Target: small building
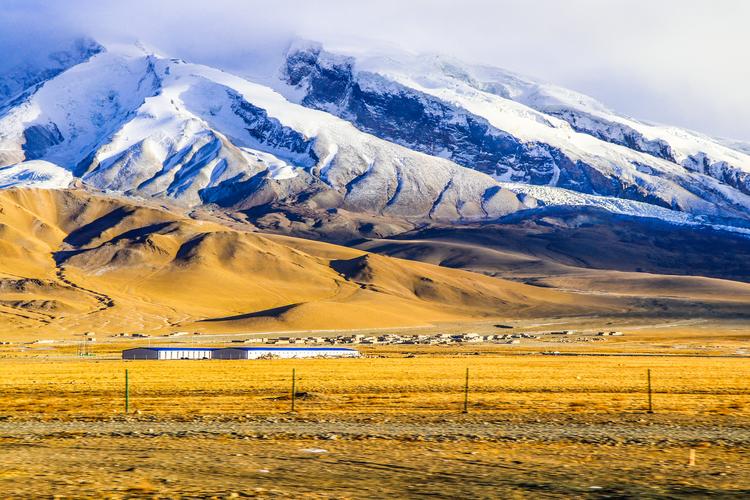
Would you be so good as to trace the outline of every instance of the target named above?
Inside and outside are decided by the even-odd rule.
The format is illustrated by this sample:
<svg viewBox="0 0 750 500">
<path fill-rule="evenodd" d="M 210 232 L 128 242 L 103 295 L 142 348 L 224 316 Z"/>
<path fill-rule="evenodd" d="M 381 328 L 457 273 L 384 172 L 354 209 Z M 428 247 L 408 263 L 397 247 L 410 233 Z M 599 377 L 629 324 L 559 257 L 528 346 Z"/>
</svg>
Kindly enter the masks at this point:
<svg viewBox="0 0 750 500">
<path fill-rule="evenodd" d="M 142 347 L 122 350 L 122 359 L 127 360 L 169 360 L 192 359 L 212 359 L 212 354 L 216 349 L 203 347 L 199 348 L 179 347 Z"/>
<path fill-rule="evenodd" d="M 302 347 L 235 347 L 229 348 L 217 349 L 213 351 L 213 359 L 253 359 L 277 357 L 282 358 L 335 357 L 359 357 L 360 353 L 356 349 L 346 348 L 322 347 L 314 347 L 310 348 Z"/>
</svg>

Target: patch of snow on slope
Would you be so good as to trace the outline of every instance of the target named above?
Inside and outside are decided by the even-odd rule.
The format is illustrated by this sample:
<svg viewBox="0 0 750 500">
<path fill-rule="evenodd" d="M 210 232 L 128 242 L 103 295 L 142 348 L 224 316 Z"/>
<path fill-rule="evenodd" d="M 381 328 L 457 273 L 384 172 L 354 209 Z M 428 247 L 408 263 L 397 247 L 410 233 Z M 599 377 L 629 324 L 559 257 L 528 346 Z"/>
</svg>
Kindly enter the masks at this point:
<svg viewBox="0 0 750 500">
<path fill-rule="evenodd" d="M 0 167 L 0 189 L 15 187 L 29 187 L 49 189 L 63 189 L 69 187 L 74 178 L 70 171 L 49 162 L 39 160 L 36 160 L 5 167 Z"/>
<path fill-rule="evenodd" d="M 566 189 L 547 186 L 541 186 L 518 183 L 502 182 L 502 186 L 514 192 L 533 196 L 547 205 L 572 206 L 589 206 L 601 208 L 614 213 L 644 217 L 658 218 L 677 223 L 687 223 L 696 217 L 684 212 L 675 211 L 642 202 L 616 198 L 585 194 Z"/>
<path fill-rule="evenodd" d="M 247 155 L 251 157 L 251 161 L 257 161 L 268 167 L 269 177 L 275 180 L 285 180 L 297 177 L 300 168 L 289 164 L 271 154 L 261 151 L 248 148 L 240 148 Z"/>
<path fill-rule="evenodd" d="M 38 47 L 31 51 L 15 50 L 5 50 L 0 61 L 0 107 L 7 102 L 18 98 L 24 93 L 70 68 L 87 60 L 103 50 L 102 46 L 89 38 L 77 38 L 69 40 L 55 40 L 51 45 Z"/>
<path fill-rule="evenodd" d="M 711 222 L 710 218 L 672 210 L 641 202 L 623 199 L 585 194 L 557 187 L 531 185 L 527 184 L 502 182 L 502 187 L 519 194 L 529 195 L 549 206 L 581 206 L 601 208 L 611 213 L 638 217 L 659 219 L 674 224 L 696 226 L 706 226 L 722 230 L 750 235 L 750 229 Z"/>
<path fill-rule="evenodd" d="M 145 98 L 154 94 L 156 85 L 155 76 L 150 68 L 154 60 L 133 49 L 122 52 L 101 52 L 87 62 L 73 67 L 49 81 L 21 104 L 13 108 L 0 119 L 0 149 L 26 151 L 25 157 L 31 159 L 41 158 L 72 169 L 103 139 L 116 130 L 129 115 L 142 104 Z M 37 144 L 29 143 L 28 129 L 38 130 L 42 136 L 51 137 Z"/>
</svg>

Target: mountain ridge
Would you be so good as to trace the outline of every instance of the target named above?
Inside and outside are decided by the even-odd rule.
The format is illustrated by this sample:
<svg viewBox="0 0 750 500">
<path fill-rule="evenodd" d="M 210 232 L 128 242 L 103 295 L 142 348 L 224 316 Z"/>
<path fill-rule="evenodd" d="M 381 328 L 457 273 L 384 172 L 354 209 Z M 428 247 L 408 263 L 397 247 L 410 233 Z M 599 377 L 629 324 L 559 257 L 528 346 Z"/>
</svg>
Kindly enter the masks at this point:
<svg viewBox="0 0 750 500">
<path fill-rule="evenodd" d="M 681 150 L 683 165 L 668 160 L 678 148 L 661 139 L 661 155 L 646 154 L 618 143 L 613 137 L 577 126 L 569 114 L 575 110 L 582 119 L 581 110 L 606 116 L 610 125 L 646 127 L 613 114 L 591 98 L 550 85 L 537 84 L 501 70 L 450 64 L 439 58 L 406 57 L 403 61 L 389 57 L 368 59 L 327 53 L 319 44 L 292 46 L 281 74 L 296 91 L 297 99 L 306 105 L 342 116 L 368 131 L 431 154 L 444 155 L 460 164 L 472 166 L 502 180 L 559 186 L 585 193 L 623 197 L 687 211 L 697 202 L 699 210 L 706 210 L 701 199 L 726 205 L 727 216 L 738 209 L 743 218 L 747 217 L 747 174 L 750 170 L 750 156 L 702 136 L 673 128 L 650 127 L 675 140 L 673 130 L 693 138 L 700 144 L 688 152 Z M 564 109 L 569 115 L 554 117 L 539 110 Z M 642 134 L 630 142 L 648 141 Z M 701 146 L 710 142 L 709 152 L 701 151 Z M 481 77 L 497 80 L 486 82 L 477 81 Z M 719 155 L 717 160 L 709 160 L 709 154 Z M 401 122 L 407 126 L 396 128 L 395 124 Z"/>
<path fill-rule="evenodd" d="M 243 198 L 270 196 L 284 196 L 315 195 L 314 190 L 328 191 L 328 199 L 367 210 L 399 213 L 404 216 L 423 217 L 448 209 L 447 216 L 475 218 L 506 213 L 524 204 L 515 194 L 499 189 L 491 179 L 443 160 L 430 158 L 361 133 L 342 120 L 289 103 L 274 91 L 211 68 L 153 56 L 111 55 L 101 54 L 46 84 L 22 105 L 0 119 L 5 156 L 40 158 L 59 163 L 96 187 L 145 196 L 163 196 L 192 205 L 203 204 L 202 189 L 208 202 L 222 204 L 220 185 L 226 181 L 236 198 L 238 185 L 253 188 Z M 93 73 L 123 77 L 112 83 L 85 78 Z M 471 194 L 460 203 L 450 204 L 460 188 Z M 431 176 L 419 175 L 420 164 L 430 162 Z M 81 77 L 95 83 L 74 93 Z M 39 114 L 47 112 L 47 121 L 39 123 Z M 307 178 L 303 183 L 292 181 L 298 175 Z M 284 172 L 277 176 L 268 163 Z M 71 96 L 61 104 L 57 95 Z M 38 140 L 29 142 L 29 129 Z M 462 182 L 450 183 L 457 176 Z M 87 128 L 93 120 L 93 132 Z"/>
<path fill-rule="evenodd" d="M 514 212 L 546 205 L 598 206 L 615 213 L 658 218 L 677 224 L 707 225 L 741 231 L 750 215 L 750 196 L 746 194 L 750 157 L 742 150 L 681 129 L 653 126 L 617 115 L 589 97 L 548 84 L 540 84 L 501 69 L 467 65 L 438 56 L 402 60 L 354 57 L 326 52 L 319 44 L 303 42 L 293 44 L 279 63 L 279 80 L 270 87 L 212 68 L 157 54 L 141 45 L 102 48 L 32 87 L 21 101 L 0 112 L 0 179 L 4 185 L 68 186 L 67 175 L 40 161 L 54 164 L 94 187 L 138 197 L 170 200 L 188 208 L 211 204 L 231 211 L 303 207 L 320 211 L 342 209 L 371 215 L 440 222 L 494 220 Z"/>
<path fill-rule="evenodd" d="M 586 96 L 497 69 L 473 66 L 438 56 L 388 59 L 327 53 L 322 46 L 301 41 L 280 55 L 275 80 L 255 79 L 160 54 L 142 44 L 102 46 L 92 41 L 71 44 L 67 54 L 24 68 L 11 79 L 17 86 L 0 105 L 0 317 L 21 337 L 37 330 L 61 335 L 93 329 L 113 334 L 127 330 L 228 332 L 395 327 L 512 317 L 559 317 L 593 313 L 613 317 L 747 317 L 750 243 L 750 198 L 744 190 L 747 151 L 741 145 L 622 117 Z"/>
</svg>

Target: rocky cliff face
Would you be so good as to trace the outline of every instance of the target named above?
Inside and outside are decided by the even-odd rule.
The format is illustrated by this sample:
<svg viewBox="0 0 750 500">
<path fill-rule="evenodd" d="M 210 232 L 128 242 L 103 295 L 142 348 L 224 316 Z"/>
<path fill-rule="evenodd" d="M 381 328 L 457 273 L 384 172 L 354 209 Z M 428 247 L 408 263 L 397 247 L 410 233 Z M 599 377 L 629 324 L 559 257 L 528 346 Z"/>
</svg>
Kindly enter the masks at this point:
<svg viewBox="0 0 750 500">
<path fill-rule="evenodd" d="M 655 157 L 674 162 L 676 161 L 672 149 L 668 143 L 661 139 L 648 139 L 640 132 L 626 124 L 611 122 L 593 115 L 564 108 L 557 110 L 547 108 L 547 113 L 561 119 L 570 124 L 575 131 L 593 136 L 603 141 L 623 146 L 638 152 L 646 153 Z"/>
<path fill-rule="evenodd" d="M 362 130 L 427 154 L 443 157 L 491 175 L 514 181 L 538 184 L 548 184 L 554 180 L 563 185 L 571 181 L 568 177 L 569 160 L 557 149 L 538 142 L 524 143 L 510 134 L 492 126 L 485 118 L 472 114 L 457 106 L 397 83 L 375 73 L 355 73 L 353 58 L 335 58 L 327 62 L 319 47 L 290 52 L 282 73 L 290 85 L 304 89 L 304 96 L 300 102 L 306 106 L 332 113 L 353 123 Z M 583 169 L 578 168 L 573 182 L 583 182 Z M 559 172 L 563 179 L 556 176 Z"/>
</svg>

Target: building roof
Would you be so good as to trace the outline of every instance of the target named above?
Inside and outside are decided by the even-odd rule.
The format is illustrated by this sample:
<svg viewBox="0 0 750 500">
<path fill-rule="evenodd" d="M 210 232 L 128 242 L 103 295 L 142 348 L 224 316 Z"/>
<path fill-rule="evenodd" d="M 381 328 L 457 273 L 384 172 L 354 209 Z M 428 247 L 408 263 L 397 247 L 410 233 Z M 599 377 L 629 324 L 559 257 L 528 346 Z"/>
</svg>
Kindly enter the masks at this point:
<svg viewBox="0 0 750 500">
<path fill-rule="evenodd" d="M 156 351 L 212 351 L 217 350 L 217 348 L 199 347 L 200 348 L 192 347 L 138 347 L 134 348 L 126 349 L 123 351 L 127 351 L 141 349 Z"/>
<path fill-rule="evenodd" d="M 324 347 L 233 347 L 229 348 L 219 349 L 224 350 L 230 349 L 234 350 L 251 351 L 261 350 L 266 351 L 356 351 L 356 349 L 348 348 Z"/>
<path fill-rule="evenodd" d="M 231 350 L 254 351 L 258 350 L 269 351 L 356 351 L 356 349 L 335 347 L 235 347 L 221 348 L 199 347 L 136 347 L 123 350 L 126 351 L 142 349 L 154 351 L 204 351 Z"/>
</svg>

